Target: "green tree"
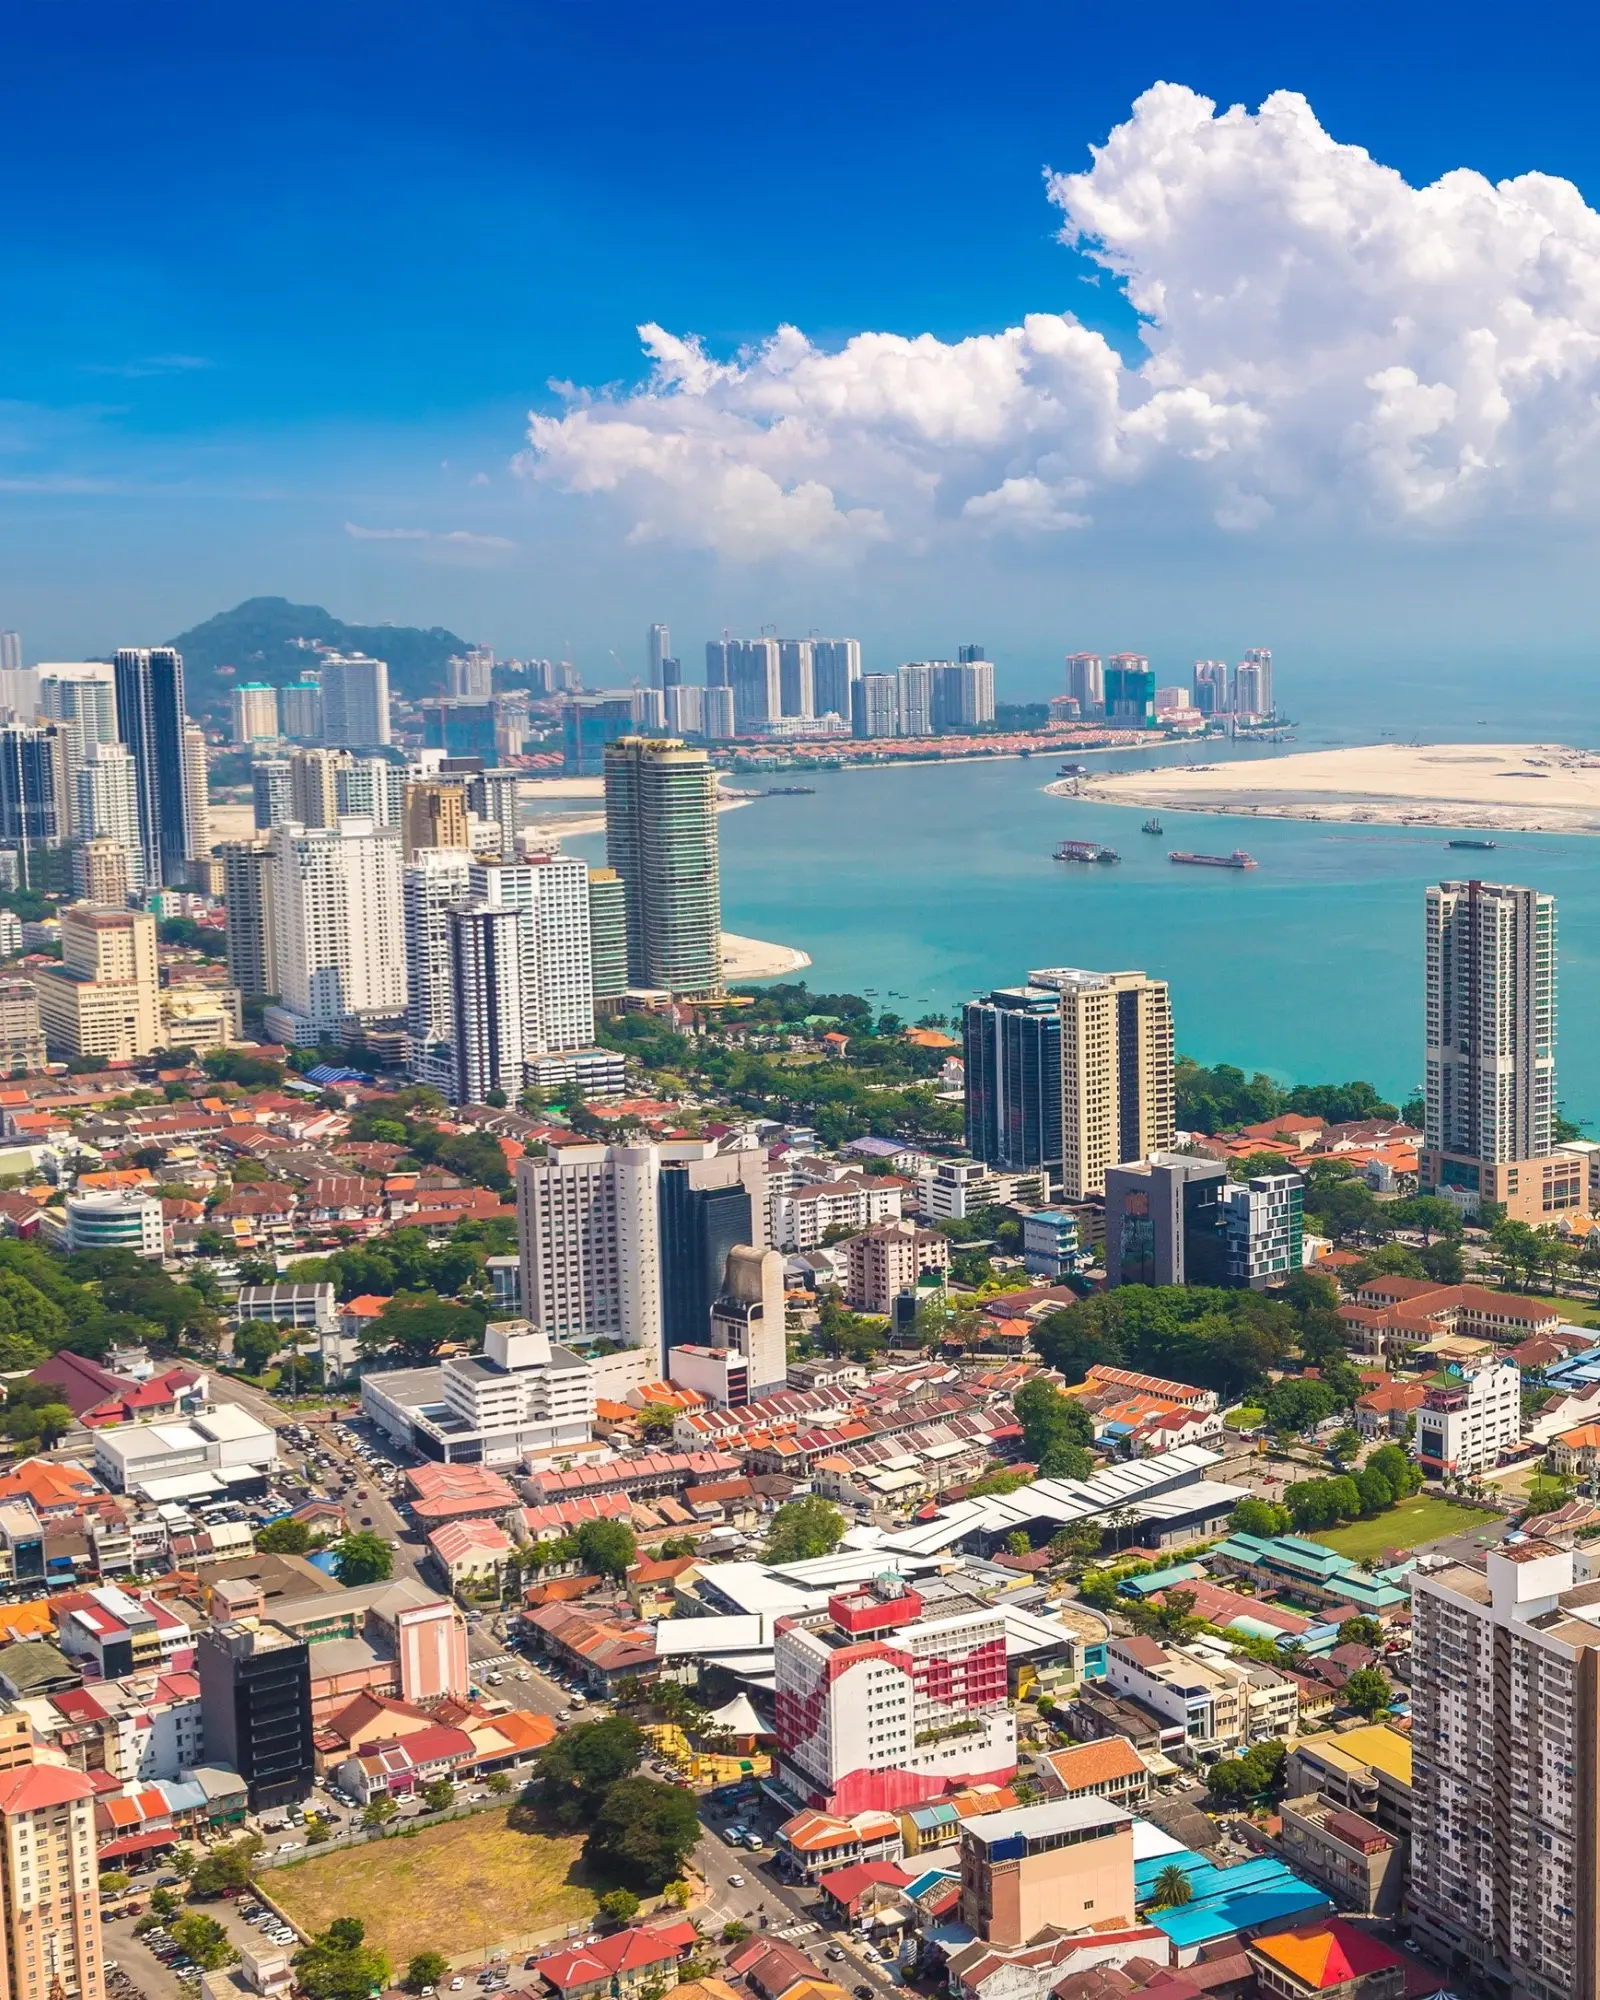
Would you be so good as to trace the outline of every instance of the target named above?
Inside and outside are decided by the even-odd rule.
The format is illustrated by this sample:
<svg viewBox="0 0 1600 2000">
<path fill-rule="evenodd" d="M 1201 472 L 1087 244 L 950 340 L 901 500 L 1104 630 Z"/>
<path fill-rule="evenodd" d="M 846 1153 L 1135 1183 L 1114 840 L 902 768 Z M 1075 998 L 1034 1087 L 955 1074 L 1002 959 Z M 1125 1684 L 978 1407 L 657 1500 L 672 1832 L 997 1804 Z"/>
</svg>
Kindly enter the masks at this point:
<svg viewBox="0 0 1600 2000">
<path fill-rule="evenodd" d="M 1238 1502 L 1230 1516 L 1230 1527 L 1236 1531 L 1264 1538 L 1268 1538 L 1287 1533 L 1291 1525 L 1291 1517 L 1287 1508 L 1254 1496 Z"/>
<path fill-rule="evenodd" d="M 225 1928 L 219 1921 L 200 1912 L 191 1912 L 174 1920 L 170 1928 L 173 1941 L 195 1964 L 206 1970 L 216 1969 L 235 1960 L 238 1956 Z"/>
<path fill-rule="evenodd" d="M 100 1875 L 98 1886 L 101 1894 L 115 1896 L 121 1894 L 129 1885 L 131 1878 L 127 1873 L 119 1870 L 110 1870 Z"/>
<path fill-rule="evenodd" d="M 1017 1530 L 1006 1537 L 1006 1545 L 1008 1553 L 1015 1557 L 1026 1556 L 1031 1553 L 1032 1545 L 1027 1532 Z"/>
<path fill-rule="evenodd" d="M 440 1777 L 427 1782 L 421 1789 L 421 1797 L 425 1809 L 431 1812 L 447 1810 L 455 1801 L 455 1786 L 448 1778 Z"/>
<path fill-rule="evenodd" d="M 750 1926 L 738 1919 L 733 1919 L 724 1925 L 721 1934 L 721 1940 L 724 1944 L 732 1946 L 741 1943 L 751 1935 Z"/>
<path fill-rule="evenodd" d="M 389 1986 L 392 1969 L 383 1953 L 365 1944 L 365 1926 L 358 1918 L 338 1918 L 323 1933 L 293 1955 L 293 1964 L 301 1987 L 311 2000 L 368 2000 L 369 1993 Z"/>
<path fill-rule="evenodd" d="M 575 1539 L 580 1559 L 588 1571 L 616 1579 L 622 1578 L 636 1557 L 636 1539 L 631 1526 L 619 1520 L 598 1519 L 582 1522 L 576 1532 Z"/>
<path fill-rule="evenodd" d="M 264 1844 L 258 1836 L 246 1836 L 226 1845 L 212 1848 L 197 1862 L 189 1879 L 191 1895 L 203 1898 L 220 1896 L 227 1890 L 241 1890 L 249 1885 L 254 1860 Z"/>
<path fill-rule="evenodd" d="M 149 1899 L 149 1912 L 158 1919 L 165 1919 L 175 1915 L 182 1906 L 181 1899 L 169 1889 L 157 1887 L 152 1893 Z"/>
<path fill-rule="evenodd" d="M 1352 1426 L 1346 1425 L 1340 1429 L 1329 1443 L 1328 1452 L 1331 1459 L 1340 1466 L 1347 1466 L 1358 1456 L 1361 1445 L 1360 1433 Z"/>
<path fill-rule="evenodd" d="M 1338 1629 L 1338 1640 L 1341 1645 L 1353 1644 L 1375 1649 L 1381 1643 L 1383 1634 L 1380 1622 L 1368 1616 L 1358 1615 L 1343 1620 Z"/>
<path fill-rule="evenodd" d="M 637 1413 L 635 1421 L 641 1436 L 652 1436 L 663 1437 L 671 1435 L 675 1428 L 676 1416 L 674 1411 L 657 1405 L 647 1405 Z"/>
<path fill-rule="evenodd" d="M 1087 1478 L 1092 1471 L 1093 1422 L 1078 1400 L 1065 1395 L 1041 1376 L 1028 1380 L 1013 1396 L 1013 1408 L 1024 1435 L 1024 1449 L 1029 1460 L 1038 1466 L 1041 1478 Z"/>
<path fill-rule="evenodd" d="M 485 1323 L 483 1312 L 469 1306 L 436 1299 L 431 1302 L 395 1297 L 358 1337 L 362 1353 L 374 1353 L 396 1348 L 408 1360 L 423 1362 L 433 1359 L 445 1345 L 479 1346 Z"/>
<path fill-rule="evenodd" d="M 233 1348 L 235 1357 L 249 1374 L 259 1376 L 283 1344 L 283 1337 L 276 1325 L 261 1321 L 250 1321 L 238 1327 L 233 1336 Z"/>
<path fill-rule="evenodd" d="M 678 1786 L 642 1777 L 621 1779 L 607 1790 L 585 1845 L 585 1855 L 594 1865 L 634 1882 L 647 1891 L 656 1891 L 677 1875 L 698 1842 L 700 1827 L 694 1795 Z"/>
<path fill-rule="evenodd" d="M 1354 1475 L 1363 1515 L 1374 1516 L 1393 1507 L 1395 1496 L 1392 1489 L 1382 1472 L 1369 1466 L 1360 1470 Z"/>
<path fill-rule="evenodd" d="M 640 1728 L 625 1716 L 615 1715 L 562 1732 L 543 1752 L 539 1764 L 539 1779 L 543 1795 L 564 1825 L 573 1827 L 590 1823 L 601 1800 L 611 1788 L 634 1773 L 643 1757 L 644 1739 Z"/>
<path fill-rule="evenodd" d="M 599 1897 L 598 1909 L 610 1921 L 620 1926 L 630 1923 L 639 1912 L 642 1906 L 639 1896 L 624 1888 L 619 1888 Z"/>
<path fill-rule="evenodd" d="M 265 1553 L 303 1555 L 311 1548 L 313 1539 L 310 1527 L 305 1522 L 286 1516 L 269 1522 L 256 1531 L 255 1542 L 257 1550 Z"/>
<path fill-rule="evenodd" d="M 1349 1675 L 1340 1691 L 1341 1698 L 1345 1703 L 1370 1720 L 1389 1708 L 1392 1698 L 1392 1687 L 1386 1676 L 1376 1668 L 1358 1668 Z"/>
<path fill-rule="evenodd" d="M 1265 1404 L 1268 1421 L 1277 1432 L 1288 1434 L 1304 1434 L 1313 1430 L 1335 1412 L 1339 1405 L 1335 1392 L 1323 1381 L 1288 1376 L 1274 1385 Z"/>
<path fill-rule="evenodd" d="M 1366 1469 L 1378 1471 L 1388 1484 L 1397 1500 L 1408 1497 L 1419 1490 L 1423 1482 L 1423 1475 L 1420 1469 L 1399 1444 L 1392 1443 L 1381 1446 L 1370 1454 Z"/>
<path fill-rule="evenodd" d="M 1159 1870 L 1154 1882 L 1150 1908 L 1178 1908 L 1189 1903 L 1193 1894 L 1192 1880 L 1186 1870 L 1172 1862 Z"/>
<path fill-rule="evenodd" d="M 361 1824 L 368 1829 L 381 1829 L 398 1815 L 398 1804 L 388 1795 L 380 1795 L 370 1800 L 363 1809 L 361 1816 Z"/>
<path fill-rule="evenodd" d="M 832 1553 L 842 1537 L 846 1524 L 843 1513 L 815 1494 L 784 1503 L 775 1514 L 763 1554 L 767 1563 L 786 1563 L 817 1558 Z"/>
<path fill-rule="evenodd" d="M 355 1530 L 340 1538 L 333 1546 L 336 1576 L 341 1584 L 352 1587 L 388 1580 L 393 1573 L 393 1552 L 390 1544 L 373 1530 Z"/>
<path fill-rule="evenodd" d="M 448 1962 L 443 1955 L 435 1951 L 427 1951 L 413 1955 L 408 1965 L 404 1983 L 413 1993 L 420 1993 L 423 1988 L 437 1988 L 443 1984 L 449 1972 Z"/>
</svg>

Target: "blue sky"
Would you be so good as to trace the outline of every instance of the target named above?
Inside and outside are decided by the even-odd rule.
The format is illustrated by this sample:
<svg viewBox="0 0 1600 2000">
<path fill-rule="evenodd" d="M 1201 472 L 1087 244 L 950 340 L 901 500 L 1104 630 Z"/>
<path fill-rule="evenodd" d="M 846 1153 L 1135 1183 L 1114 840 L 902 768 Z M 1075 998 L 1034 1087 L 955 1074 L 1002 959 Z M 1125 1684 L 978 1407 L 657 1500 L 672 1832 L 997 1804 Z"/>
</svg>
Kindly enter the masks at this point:
<svg viewBox="0 0 1600 2000">
<path fill-rule="evenodd" d="M 1022 687 L 1049 687 L 1063 649 L 1134 646 L 1175 661 L 1264 641 L 1328 673 L 1343 661 L 1518 643 L 1566 659 L 1586 643 L 1596 498 L 1563 453 L 1582 435 L 1600 326 L 1596 218 L 1541 193 L 1534 236 L 1473 198 L 1441 219 L 1333 156 L 1331 187 L 1350 207 L 1321 237 L 1319 130 L 1421 187 L 1452 170 L 1560 176 L 1597 198 L 1593 16 L 1547 10 L 1523 34 L 1456 8 L 1090 8 L 821 2 L 800 10 L 595 4 L 119 7 L 19 0 L 4 25 L 9 170 L 0 186 L 0 623 L 21 628 L 30 658 L 158 639 L 250 593 L 320 601 L 347 618 L 442 622 L 513 652 L 572 650 L 594 682 L 615 648 L 634 672 L 644 621 L 665 616 L 689 657 L 720 624 L 861 631 L 882 664 L 983 637 Z M 639 399 L 641 322 L 726 361 L 789 323 L 810 339 L 798 450 L 771 429 L 800 378 L 788 366 L 703 386 L 682 368 Z M 1016 413 L 956 442 L 922 403 L 882 415 L 883 381 L 927 334 L 937 402 L 989 396 L 992 358 L 1015 370 Z M 1218 166 L 1215 127 L 1183 101 L 1133 113 L 1158 79 L 1252 113 L 1275 91 L 1303 93 L 1311 122 L 1244 128 L 1238 160 Z M 1153 382 L 1122 285 L 1192 298 L 1167 329 L 1170 406 L 1151 442 Z M 1294 267 L 1360 257 L 1375 204 L 1393 209 L 1386 262 L 1351 262 L 1369 311 L 1345 336 L 1340 278 L 1321 295 Z M 1167 242 L 1145 213 L 1097 261 L 1056 236 L 1125 213 L 1154 175 L 1178 226 Z M 1258 286 L 1274 254 L 1272 339 L 1219 327 L 1220 303 Z M 1050 201 L 1042 171 L 1079 176 L 1116 126 L 1131 132 L 1129 159 Z M 1061 400 L 1100 392 L 1137 415 L 1112 435 L 1059 418 Z M 1102 339 L 1063 391 L 1052 341 L 1064 313 Z M 618 391 L 580 434 L 547 383 Z M 866 332 L 890 338 L 862 371 L 814 367 Z M 1503 361 L 1491 390 L 1454 330 L 1483 328 Z M 1050 340 L 977 351 L 957 344 L 1022 326 L 1042 314 Z M 1426 269 L 1436 236 L 1468 274 L 1452 289 Z M 530 409 L 552 421 L 541 459 L 519 465 Z M 1287 218 L 1274 184 L 1288 156 L 1303 200 Z M 655 450 L 703 457 L 663 483 Z"/>
</svg>

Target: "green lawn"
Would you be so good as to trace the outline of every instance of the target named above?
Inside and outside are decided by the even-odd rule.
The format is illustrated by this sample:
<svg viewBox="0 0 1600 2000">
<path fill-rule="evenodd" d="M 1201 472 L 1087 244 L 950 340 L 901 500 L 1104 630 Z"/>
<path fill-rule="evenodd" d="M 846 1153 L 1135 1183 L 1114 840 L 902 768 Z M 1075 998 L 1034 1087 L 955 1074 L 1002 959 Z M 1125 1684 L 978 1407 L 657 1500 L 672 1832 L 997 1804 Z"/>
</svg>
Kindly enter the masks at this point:
<svg viewBox="0 0 1600 2000">
<path fill-rule="evenodd" d="M 1589 1327 L 1595 1323 L 1596 1301 L 1534 1292 L 1528 1294 L 1513 1288 L 1507 1295 L 1547 1306 L 1565 1320 L 1578 1326 Z"/>
<path fill-rule="evenodd" d="M 1266 1413 L 1265 1408 L 1257 1405 L 1241 1404 L 1224 1413 L 1224 1422 L 1227 1427 L 1240 1429 L 1255 1428 L 1265 1421 Z"/>
<path fill-rule="evenodd" d="M 1488 1510 L 1445 1499 L 1417 1495 L 1400 1502 L 1392 1509 L 1368 1519 L 1308 1537 L 1358 1561 L 1395 1549 L 1414 1550 L 1498 1517 Z"/>
</svg>

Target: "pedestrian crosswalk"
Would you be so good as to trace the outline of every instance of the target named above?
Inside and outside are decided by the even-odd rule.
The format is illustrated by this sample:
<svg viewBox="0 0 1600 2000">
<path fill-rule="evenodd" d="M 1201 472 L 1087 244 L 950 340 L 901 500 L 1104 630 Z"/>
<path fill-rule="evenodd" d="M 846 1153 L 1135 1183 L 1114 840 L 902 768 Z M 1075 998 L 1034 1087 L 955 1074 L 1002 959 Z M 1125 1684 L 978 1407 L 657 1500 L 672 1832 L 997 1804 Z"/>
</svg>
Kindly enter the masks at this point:
<svg viewBox="0 0 1600 2000">
<path fill-rule="evenodd" d="M 502 1653 L 496 1655 L 472 1660 L 471 1665 L 474 1671 L 479 1673 L 496 1670 L 502 1670 L 520 1664 L 511 1653 Z"/>
</svg>

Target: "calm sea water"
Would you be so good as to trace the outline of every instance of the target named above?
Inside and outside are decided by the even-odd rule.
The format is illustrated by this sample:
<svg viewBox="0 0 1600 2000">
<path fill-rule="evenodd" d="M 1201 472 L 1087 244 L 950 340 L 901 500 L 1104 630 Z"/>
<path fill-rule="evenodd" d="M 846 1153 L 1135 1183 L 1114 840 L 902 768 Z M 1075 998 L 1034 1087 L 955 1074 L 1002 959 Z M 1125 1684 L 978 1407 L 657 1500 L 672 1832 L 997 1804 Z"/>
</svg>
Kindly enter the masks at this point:
<svg viewBox="0 0 1600 2000">
<path fill-rule="evenodd" d="M 1167 812 L 1161 838 L 1139 831 L 1146 812 L 1045 796 L 1059 759 L 1054 757 L 793 776 L 816 787 L 812 797 L 764 799 L 722 817 L 722 896 L 728 929 L 797 946 L 811 954 L 813 990 L 876 990 L 881 1004 L 907 1016 L 948 1011 L 990 986 L 1020 982 L 1032 966 L 1139 967 L 1171 981 L 1178 1048 L 1198 1060 L 1265 1069 L 1284 1082 L 1366 1078 L 1397 1102 L 1419 1083 L 1422 1069 L 1422 908 L 1427 883 L 1467 872 L 1534 885 L 1558 897 L 1561 973 L 1560 1093 L 1567 1114 L 1600 1130 L 1600 1049 L 1591 1030 L 1600 957 L 1600 841 L 1592 838 L 1503 834 L 1492 856 L 1449 852 L 1443 831 L 1331 827 Z M 1172 847 L 1222 854 L 1240 845 L 1259 861 L 1250 873 L 1178 868 L 1165 858 Z M 1051 850 L 1065 837 L 1100 840 L 1123 855 L 1116 868 L 1056 863 Z M 1298 748 L 1377 735 L 1315 724 L 1300 731 Z M 1523 723 L 1488 740 L 1554 738 Z M 1171 759 L 1115 754 L 1117 768 Z M 603 842 L 573 843 L 594 858 Z M 1475 735 L 1473 724 L 1434 734 Z"/>
</svg>

